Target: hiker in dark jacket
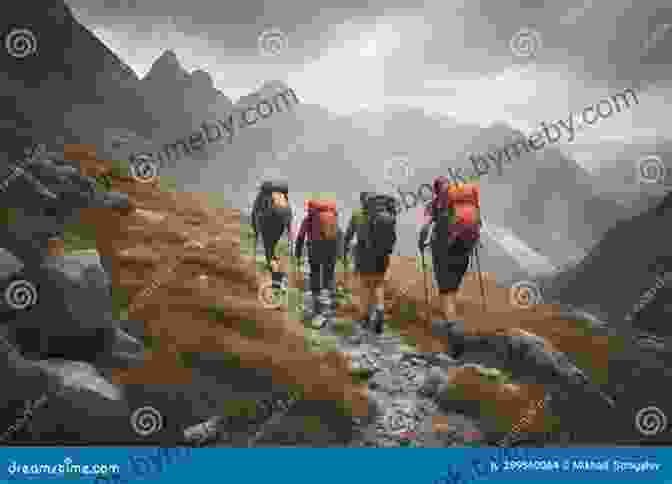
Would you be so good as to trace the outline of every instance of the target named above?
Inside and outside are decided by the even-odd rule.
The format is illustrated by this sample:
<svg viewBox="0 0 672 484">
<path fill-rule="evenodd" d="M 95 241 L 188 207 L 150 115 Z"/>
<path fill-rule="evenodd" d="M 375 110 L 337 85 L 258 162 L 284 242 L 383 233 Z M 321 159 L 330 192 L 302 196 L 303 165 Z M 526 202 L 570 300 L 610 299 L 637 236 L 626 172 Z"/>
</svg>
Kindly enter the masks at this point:
<svg viewBox="0 0 672 484">
<path fill-rule="evenodd" d="M 302 222 L 296 238 L 294 255 L 298 260 L 302 258 L 304 242 L 307 242 L 309 271 L 304 272 L 306 282 L 305 286 L 306 310 L 304 317 L 308 319 L 312 317 L 312 325 L 317 328 L 322 328 L 333 319 L 335 311 L 335 274 L 337 259 L 342 256 L 343 231 L 338 226 L 335 202 L 327 201 L 309 201 L 307 205 L 307 213 Z"/>
<path fill-rule="evenodd" d="M 458 319 L 457 306 L 457 295 L 468 267 L 471 255 L 478 241 L 480 234 L 480 193 L 477 185 L 470 180 L 470 183 L 455 185 L 446 177 L 437 177 L 433 184 L 434 198 L 427 204 L 425 213 L 429 220 L 420 230 L 418 248 L 422 253 L 427 246 L 431 246 L 433 267 L 436 281 L 439 291 L 442 316 L 446 321 Z"/>
<path fill-rule="evenodd" d="M 344 258 L 349 254 L 351 240 L 357 235 L 357 242 L 354 249 L 355 271 L 359 276 L 360 288 L 360 316 L 357 321 L 364 329 L 373 329 L 378 335 L 384 331 L 384 285 L 385 275 L 390 265 L 390 250 L 379 250 L 375 243 L 369 243 L 371 238 L 369 222 L 369 215 L 366 208 L 366 201 L 375 194 L 368 192 L 360 192 L 361 208 L 353 211 L 352 215 L 347 228 L 344 241 Z M 396 234 L 389 234 L 392 238 L 391 244 L 396 243 Z"/>
<path fill-rule="evenodd" d="M 273 287 L 284 288 L 287 283 L 287 271 L 280 271 L 280 260 L 275 251 L 277 244 L 286 232 L 291 240 L 291 226 L 293 214 L 289 202 L 287 184 L 282 182 L 264 182 L 254 203 L 252 213 L 252 226 L 254 233 L 256 251 L 259 235 L 261 235 L 267 269 L 271 271 Z"/>
</svg>

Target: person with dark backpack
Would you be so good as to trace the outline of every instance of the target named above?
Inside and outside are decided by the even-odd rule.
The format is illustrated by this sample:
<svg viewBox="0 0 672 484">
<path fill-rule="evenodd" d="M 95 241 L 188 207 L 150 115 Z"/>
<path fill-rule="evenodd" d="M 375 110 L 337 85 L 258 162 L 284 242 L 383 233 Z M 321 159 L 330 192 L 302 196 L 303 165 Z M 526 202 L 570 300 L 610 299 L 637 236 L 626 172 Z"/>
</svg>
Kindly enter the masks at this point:
<svg viewBox="0 0 672 484">
<path fill-rule="evenodd" d="M 433 183 L 433 198 L 427 205 L 425 214 L 429 217 L 429 221 L 423 225 L 420 232 L 418 247 L 422 254 L 427 246 L 431 246 L 432 258 L 435 277 L 439 291 L 442 315 L 447 322 L 457 319 L 457 294 L 468 267 L 471 255 L 480 238 L 481 219 L 480 214 L 480 189 L 475 180 L 457 184 L 453 183 L 446 177 L 436 177 Z M 431 227 L 432 231 L 429 243 L 426 244 Z"/>
<path fill-rule="evenodd" d="M 260 235 L 262 240 L 267 268 L 272 274 L 273 286 L 280 289 L 287 285 L 287 273 L 279 271 L 279 259 L 274 252 L 277 244 L 285 232 L 290 240 L 291 226 L 293 216 L 288 197 L 288 183 L 281 181 L 264 181 L 261 186 L 253 206 L 251 221 L 254 234 L 254 244 L 255 252 Z"/>
<path fill-rule="evenodd" d="M 382 334 L 384 327 L 384 280 L 397 239 L 396 234 L 396 222 L 398 211 L 398 203 L 394 197 L 388 195 L 365 192 L 361 192 L 360 197 L 361 209 L 354 211 L 347 229 L 344 242 L 344 255 L 347 256 L 351 240 L 357 235 L 357 243 L 355 247 L 355 270 L 359 275 L 363 293 L 360 298 L 362 314 L 358 321 L 365 329 L 372 329 L 378 334 Z"/>
<path fill-rule="evenodd" d="M 307 214 L 302 222 L 296 239 L 294 256 L 300 261 L 302 254 L 304 241 L 308 241 L 308 260 L 310 269 L 306 279 L 311 295 L 312 311 L 307 311 L 311 313 L 313 327 L 322 328 L 333 318 L 335 311 L 335 274 L 337 258 L 342 256 L 341 250 L 343 237 L 342 231 L 338 225 L 338 214 L 335 201 L 327 200 L 311 200 L 306 202 Z"/>
</svg>

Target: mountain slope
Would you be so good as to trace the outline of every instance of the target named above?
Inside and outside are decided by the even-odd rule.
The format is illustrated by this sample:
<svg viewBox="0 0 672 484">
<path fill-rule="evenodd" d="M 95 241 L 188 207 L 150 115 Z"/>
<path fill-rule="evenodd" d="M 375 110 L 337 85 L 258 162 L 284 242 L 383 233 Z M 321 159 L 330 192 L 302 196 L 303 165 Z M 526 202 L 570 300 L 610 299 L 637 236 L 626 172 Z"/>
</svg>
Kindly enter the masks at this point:
<svg viewBox="0 0 672 484">
<path fill-rule="evenodd" d="M 668 194 L 657 206 L 627 221 L 620 222 L 606 233 L 604 237 L 577 266 L 558 275 L 544 291 L 547 296 L 557 301 L 587 308 L 608 318 L 612 325 L 630 325 L 625 316 L 632 311 L 643 293 L 655 286 L 657 277 L 666 272 L 672 272 L 672 258 L 669 251 L 672 246 L 672 232 L 669 221 L 672 215 L 672 194 Z M 664 335 L 672 334 L 666 322 L 670 314 L 663 301 L 670 301 L 670 282 L 657 292 L 653 301 L 646 306 L 632 324 L 636 327 Z"/>
<path fill-rule="evenodd" d="M 143 134 L 148 134 L 143 97 L 137 91 L 137 77 L 132 70 L 74 18 L 68 6 L 60 0 L 32 0 L 17 3 L 1 22 L 3 32 L 9 32 L 10 28 L 20 26 L 31 30 L 37 38 L 37 49 L 34 54 L 21 59 L 12 57 L 5 48 L 0 53 L 0 77 L 2 117 L 2 130 L 4 135 L 3 151 L 17 157 L 26 145 L 42 142 L 51 145 L 54 141 L 98 144 L 103 127 L 123 126 Z"/>
</svg>

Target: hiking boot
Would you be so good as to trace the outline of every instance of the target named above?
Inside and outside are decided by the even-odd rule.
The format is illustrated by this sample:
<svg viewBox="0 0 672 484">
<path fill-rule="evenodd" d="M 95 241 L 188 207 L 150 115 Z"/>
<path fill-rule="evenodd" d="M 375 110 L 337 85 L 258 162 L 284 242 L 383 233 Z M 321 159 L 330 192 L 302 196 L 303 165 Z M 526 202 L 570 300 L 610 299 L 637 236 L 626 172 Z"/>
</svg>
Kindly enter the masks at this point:
<svg viewBox="0 0 672 484">
<path fill-rule="evenodd" d="M 288 278 L 286 273 L 282 272 L 272 272 L 272 288 L 279 289 L 283 291 L 287 291 L 288 282 Z"/>
<path fill-rule="evenodd" d="M 314 316 L 311 321 L 311 326 L 315 329 L 323 329 L 327 324 L 329 320 L 327 316 L 321 313 Z"/>
<path fill-rule="evenodd" d="M 370 329 L 371 322 L 368 314 L 361 316 L 355 320 L 354 321 L 355 325 L 359 326 L 362 330 L 366 330 Z"/>
<path fill-rule="evenodd" d="M 317 302 L 310 290 L 304 291 L 303 302 L 303 317 L 304 321 L 308 321 L 317 315 Z"/>
</svg>

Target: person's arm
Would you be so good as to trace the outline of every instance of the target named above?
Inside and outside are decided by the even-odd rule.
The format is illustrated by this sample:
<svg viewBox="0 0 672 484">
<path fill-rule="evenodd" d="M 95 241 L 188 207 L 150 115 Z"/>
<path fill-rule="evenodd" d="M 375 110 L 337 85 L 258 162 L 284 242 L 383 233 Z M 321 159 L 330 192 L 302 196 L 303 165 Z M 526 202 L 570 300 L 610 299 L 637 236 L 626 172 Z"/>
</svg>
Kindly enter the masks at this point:
<svg viewBox="0 0 672 484">
<path fill-rule="evenodd" d="M 305 217 L 301 224 L 300 229 L 295 242 L 295 250 L 294 254 L 297 259 L 300 259 L 302 254 L 304 242 L 306 234 L 308 227 L 308 217 Z"/>
<path fill-rule="evenodd" d="M 258 228 L 256 224 L 256 215 L 259 208 L 259 202 L 260 198 L 259 194 L 258 194 L 254 201 L 252 210 L 251 215 L 251 224 L 253 229 L 256 234 L 258 234 Z"/>
<path fill-rule="evenodd" d="M 347 228 L 344 238 L 343 243 L 343 258 L 347 257 L 350 250 L 350 244 L 355 234 L 356 224 L 355 220 L 357 215 L 353 214 L 350 219 Z"/>
<path fill-rule="evenodd" d="M 421 228 L 419 235 L 418 244 L 418 248 L 421 253 L 425 249 L 427 244 L 427 240 L 429 233 L 431 222 L 424 224 Z"/>
<path fill-rule="evenodd" d="M 337 258 L 345 259 L 345 253 L 346 255 L 344 240 L 344 234 L 343 230 L 339 227 L 337 229 L 336 253 Z"/>
</svg>

